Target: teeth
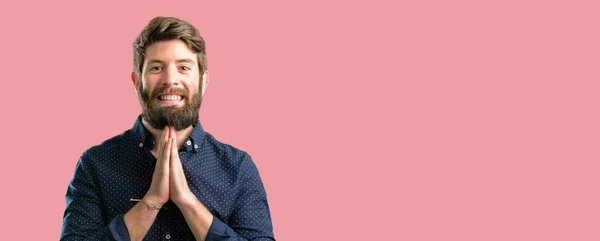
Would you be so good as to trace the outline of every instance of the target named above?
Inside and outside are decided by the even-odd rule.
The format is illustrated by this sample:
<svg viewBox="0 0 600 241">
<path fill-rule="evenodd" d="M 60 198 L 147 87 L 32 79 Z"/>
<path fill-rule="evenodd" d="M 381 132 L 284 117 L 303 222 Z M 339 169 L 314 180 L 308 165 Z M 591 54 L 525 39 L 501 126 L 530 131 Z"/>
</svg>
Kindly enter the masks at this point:
<svg viewBox="0 0 600 241">
<path fill-rule="evenodd" d="M 172 101 L 175 100 L 181 100 L 182 97 L 178 95 L 162 95 L 164 96 L 160 96 L 159 99 L 162 100 Z"/>
</svg>

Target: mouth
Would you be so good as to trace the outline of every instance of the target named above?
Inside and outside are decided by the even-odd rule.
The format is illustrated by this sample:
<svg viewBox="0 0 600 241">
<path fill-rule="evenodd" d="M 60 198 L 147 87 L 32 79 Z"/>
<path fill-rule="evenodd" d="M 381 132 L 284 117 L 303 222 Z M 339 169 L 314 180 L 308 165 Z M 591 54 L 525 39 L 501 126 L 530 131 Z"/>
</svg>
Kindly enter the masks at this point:
<svg viewBox="0 0 600 241">
<path fill-rule="evenodd" d="M 169 95 L 162 95 L 158 96 L 159 101 L 179 101 L 183 99 L 183 96 L 179 95 L 167 94 Z"/>
<path fill-rule="evenodd" d="M 162 105 L 177 105 L 182 104 L 184 97 L 185 96 L 174 94 L 167 94 L 163 95 L 159 95 L 158 98 L 158 103 Z"/>
</svg>

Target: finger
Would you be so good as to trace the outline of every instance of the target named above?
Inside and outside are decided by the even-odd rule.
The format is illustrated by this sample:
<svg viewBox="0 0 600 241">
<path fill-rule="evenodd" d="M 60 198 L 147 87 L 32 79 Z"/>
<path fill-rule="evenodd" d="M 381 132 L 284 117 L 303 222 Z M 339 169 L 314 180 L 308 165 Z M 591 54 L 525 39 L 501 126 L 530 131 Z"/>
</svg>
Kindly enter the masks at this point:
<svg viewBox="0 0 600 241">
<path fill-rule="evenodd" d="M 176 139 L 176 134 L 175 129 L 172 125 L 169 129 L 170 133 L 170 136 L 168 137 Z"/>
<path fill-rule="evenodd" d="M 173 143 L 170 149 L 171 158 L 177 158 L 179 157 L 178 152 L 178 145 L 176 137 L 176 133 L 174 127 L 170 127 L 169 130 L 170 134 L 169 135 Z"/>
<path fill-rule="evenodd" d="M 185 187 L 183 186 L 188 184 L 187 183 L 183 169 L 178 153 L 178 146 L 176 143 L 176 138 L 172 138 L 172 144 L 170 152 L 171 157 L 170 160 L 171 160 L 170 165 L 170 177 L 171 183 L 173 186 L 175 192 L 180 191 Z"/>
<path fill-rule="evenodd" d="M 178 162 L 174 164 L 178 164 L 180 163 L 178 151 L 178 146 L 176 138 L 171 138 L 172 142 L 172 145 L 170 151 L 170 158 L 176 162 Z"/>
<path fill-rule="evenodd" d="M 161 137 L 159 143 L 156 143 L 158 151 L 158 153 L 157 158 L 159 162 L 160 160 L 163 155 L 163 153 L 164 149 L 162 148 L 165 142 L 167 141 L 166 136 L 168 134 L 166 130 L 165 128 L 161 133 Z"/>
<path fill-rule="evenodd" d="M 161 145 L 162 152 L 162 156 L 160 156 L 160 162 L 161 162 L 160 166 L 166 170 L 168 170 L 170 163 L 170 150 L 171 142 L 173 142 L 169 139 L 166 139 L 166 141 L 162 147 Z"/>
<path fill-rule="evenodd" d="M 168 140 L 170 137 L 170 129 L 168 125 L 164 127 L 165 138 L 167 138 L 164 140 Z"/>
<path fill-rule="evenodd" d="M 179 181 L 180 181 L 180 178 L 183 174 L 183 169 L 181 161 L 179 157 L 178 148 L 176 138 L 172 138 L 173 142 L 170 152 L 170 157 L 171 163 L 170 162 L 171 173 L 175 176 L 173 177 Z"/>
</svg>

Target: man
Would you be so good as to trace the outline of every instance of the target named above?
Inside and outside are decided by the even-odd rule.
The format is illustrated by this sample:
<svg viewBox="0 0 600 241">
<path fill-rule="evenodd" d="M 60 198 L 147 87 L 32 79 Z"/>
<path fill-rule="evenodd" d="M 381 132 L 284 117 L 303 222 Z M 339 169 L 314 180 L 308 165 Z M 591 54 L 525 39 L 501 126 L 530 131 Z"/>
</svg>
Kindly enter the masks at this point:
<svg viewBox="0 0 600 241">
<path fill-rule="evenodd" d="M 219 142 L 211 135 L 204 131 L 198 120 L 198 111 L 209 80 L 204 40 L 194 26 L 176 18 L 156 17 L 147 25 L 134 42 L 134 70 L 131 77 L 143 110 L 132 128 L 82 153 L 66 195 L 67 205 L 64 215 L 61 240 L 274 240 L 270 213 L 264 188 L 255 165 L 248 154 L 233 147 Z"/>
</svg>

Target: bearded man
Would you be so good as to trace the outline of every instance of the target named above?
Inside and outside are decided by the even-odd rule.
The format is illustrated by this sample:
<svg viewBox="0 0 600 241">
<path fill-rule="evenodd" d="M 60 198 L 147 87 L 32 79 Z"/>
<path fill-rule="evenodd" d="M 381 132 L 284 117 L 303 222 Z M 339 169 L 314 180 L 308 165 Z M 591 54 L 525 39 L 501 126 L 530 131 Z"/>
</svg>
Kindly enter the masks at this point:
<svg viewBox="0 0 600 241">
<path fill-rule="evenodd" d="M 245 152 L 218 141 L 210 134 L 204 131 L 198 119 L 198 112 L 209 80 L 205 44 L 197 29 L 189 23 L 176 18 L 155 17 L 142 31 L 134 42 L 134 70 L 131 76 L 143 111 L 131 129 L 85 151 L 80 158 L 66 194 L 67 205 L 64 213 L 61 240 L 274 240 L 271 218 L 264 188 L 257 169 L 249 155 Z"/>
</svg>

